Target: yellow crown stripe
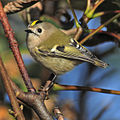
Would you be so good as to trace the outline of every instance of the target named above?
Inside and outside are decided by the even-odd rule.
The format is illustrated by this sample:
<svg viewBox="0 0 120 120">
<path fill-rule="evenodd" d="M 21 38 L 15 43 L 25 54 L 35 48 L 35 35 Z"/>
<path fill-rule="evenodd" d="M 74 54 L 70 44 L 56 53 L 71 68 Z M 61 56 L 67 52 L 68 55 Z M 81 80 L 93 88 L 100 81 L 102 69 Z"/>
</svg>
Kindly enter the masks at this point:
<svg viewBox="0 0 120 120">
<path fill-rule="evenodd" d="M 37 21 L 38 21 L 40 20 L 36 20 L 32 22 L 31 26 L 34 26 L 35 25 Z"/>
</svg>

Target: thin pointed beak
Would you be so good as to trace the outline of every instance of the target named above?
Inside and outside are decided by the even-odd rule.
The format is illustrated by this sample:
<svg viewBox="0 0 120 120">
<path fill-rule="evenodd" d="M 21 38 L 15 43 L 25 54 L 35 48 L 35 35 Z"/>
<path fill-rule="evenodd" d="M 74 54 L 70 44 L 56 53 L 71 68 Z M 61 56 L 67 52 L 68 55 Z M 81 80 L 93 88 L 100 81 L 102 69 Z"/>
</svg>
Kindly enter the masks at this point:
<svg viewBox="0 0 120 120">
<path fill-rule="evenodd" d="M 33 31 L 29 29 L 28 29 L 24 31 L 28 33 L 33 33 Z"/>
<path fill-rule="evenodd" d="M 30 33 L 32 33 L 38 36 L 39 36 L 39 35 L 35 33 L 30 29 L 26 29 L 25 32 Z"/>
</svg>

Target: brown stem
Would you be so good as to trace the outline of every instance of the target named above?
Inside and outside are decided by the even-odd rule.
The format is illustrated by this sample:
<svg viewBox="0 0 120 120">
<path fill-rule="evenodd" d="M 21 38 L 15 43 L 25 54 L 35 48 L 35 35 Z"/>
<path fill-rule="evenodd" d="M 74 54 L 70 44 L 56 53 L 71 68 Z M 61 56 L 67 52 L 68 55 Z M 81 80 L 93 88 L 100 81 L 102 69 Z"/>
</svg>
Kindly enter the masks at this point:
<svg viewBox="0 0 120 120">
<path fill-rule="evenodd" d="M 36 90 L 34 89 L 29 77 L 26 68 L 25 70 L 25 66 L 19 50 L 17 41 L 15 40 L 13 31 L 9 24 L 8 19 L 3 9 L 1 1 L 0 2 L 0 20 L 3 26 L 6 36 L 7 37 L 9 41 L 10 47 L 13 53 L 17 63 L 20 71 L 22 75 L 24 81 L 26 85 L 26 86 L 28 89 L 29 90 L 33 92 Z"/>
<path fill-rule="evenodd" d="M 113 11 L 102 11 L 94 14 L 92 18 L 94 18 L 104 15 L 114 13 L 120 13 L 120 10 L 115 10 Z"/>
<path fill-rule="evenodd" d="M 53 120 L 52 116 L 51 116 L 47 110 L 43 101 L 43 99 L 39 94 L 35 94 L 30 92 L 28 93 L 22 93 L 24 92 L 20 93 L 19 94 L 17 97 L 19 99 L 32 108 L 36 113 L 40 119 L 41 120 L 41 119 L 44 120 Z"/>
<path fill-rule="evenodd" d="M 91 11 L 95 11 L 97 9 L 95 8 L 99 8 L 97 7 L 105 1 L 103 0 L 101 0 L 95 4 Z"/>
<path fill-rule="evenodd" d="M 120 13 L 117 14 L 113 17 L 107 21 L 103 24 L 99 26 L 96 30 L 92 32 L 87 36 L 81 40 L 80 44 L 82 44 L 91 37 L 99 31 L 104 27 L 111 23 L 111 22 L 119 17 L 120 17 Z"/>
<path fill-rule="evenodd" d="M 77 28 L 72 28 L 67 30 L 61 29 L 62 33 L 63 32 L 68 35 L 75 35 L 76 31 L 77 33 Z"/>
<path fill-rule="evenodd" d="M 64 120 L 64 119 L 63 115 L 59 109 L 60 108 L 54 108 L 54 113 L 56 116 L 57 120 Z"/>
<path fill-rule="evenodd" d="M 78 28 L 76 33 L 74 37 L 74 40 L 78 40 L 79 39 L 81 35 L 83 30 L 80 28 Z"/>
<path fill-rule="evenodd" d="M 120 36 L 115 33 L 111 32 L 103 31 L 101 30 L 97 33 L 104 33 L 108 35 L 110 35 L 114 37 L 119 40 L 120 40 Z M 96 29 L 89 29 L 93 31 Z"/>
<path fill-rule="evenodd" d="M 14 82 L 11 81 L 12 85 L 15 86 L 14 89 L 17 94 L 18 92 L 17 97 L 18 99 L 32 108 L 36 113 L 40 119 L 41 120 L 41 119 L 44 120 L 53 120 L 52 116 L 51 116 L 47 110 L 43 101 L 43 97 L 42 99 L 41 95 L 32 93 L 31 92 L 27 93 L 25 93 L 18 88 L 14 83 Z"/>
<path fill-rule="evenodd" d="M 76 15 L 74 9 L 73 9 L 71 4 L 71 0 L 67 0 L 68 3 L 72 12 L 76 25 L 77 31 L 74 37 L 75 40 L 79 40 L 78 39 L 82 33 L 83 29 L 82 31 L 82 28 L 79 23 Z"/>
<path fill-rule="evenodd" d="M 5 87 L 6 91 L 7 92 L 11 102 L 12 106 L 17 118 L 17 120 L 25 120 L 24 116 L 22 112 L 19 107 L 19 104 L 18 103 L 15 95 L 13 89 L 9 80 L 10 80 L 10 79 L 3 64 L 1 57 L 0 58 L 0 73 Z"/>
<path fill-rule="evenodd" d="M 53 90 L 57 91 L 60 90 L 58 91 L 63 90 L 70 90 L 75 91 L 73 90 L 77 91 L 80 90 L 85 91 L 89 91 L 102 93 L 113 94 L 120 95 L 120 91 L 114 90 L 104 89 L 100 88 L 96 88 L 84 86 L 74 86 L 66 85 L 54 84 L 53 89 Z"/>
</svg>

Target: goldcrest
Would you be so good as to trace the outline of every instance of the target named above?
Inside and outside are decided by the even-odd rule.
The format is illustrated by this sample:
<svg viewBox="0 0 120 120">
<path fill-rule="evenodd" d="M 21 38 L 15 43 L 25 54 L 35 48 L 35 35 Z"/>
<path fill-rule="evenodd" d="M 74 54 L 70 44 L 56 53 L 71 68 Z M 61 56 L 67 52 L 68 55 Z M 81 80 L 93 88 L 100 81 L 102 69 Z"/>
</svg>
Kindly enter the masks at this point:
<svg viewBox="0 0 120 120">
<path fill-rule="evenodd" d="M 63 74 L 71 70 L 77 65 L 82 63 L 83 62 L 88 62 L 100 67 L 106 68 L 109 65 L 104 62 L 100 60 L 87 49 L 81 45 L 76 41 L 72 38 L 64 33 L 59 29 L 57 28 L 52 24 L 48 22 L 44 22 L 39 20 L 35 20 L 32 24 L 29 25 L 27 30 L 25 30 L 27 33 L 27 37 L 26 41 L 28 49 L 33 58 L 40 63 L 45 67 L 55 74 L 58 75 Z"/>
</svg>

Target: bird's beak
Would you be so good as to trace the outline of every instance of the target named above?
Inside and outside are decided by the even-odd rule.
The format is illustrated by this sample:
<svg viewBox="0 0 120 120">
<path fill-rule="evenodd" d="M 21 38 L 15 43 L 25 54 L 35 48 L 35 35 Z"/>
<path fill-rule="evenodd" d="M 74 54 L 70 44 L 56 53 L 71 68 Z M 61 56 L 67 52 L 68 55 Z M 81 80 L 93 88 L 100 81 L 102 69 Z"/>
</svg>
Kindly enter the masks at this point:
<svg viewBox="0 0 120 120">
<path fill-rule="evenodd" d="M 40 36 L 38 34 L 34 33 L 31 29 L 27 29 L 26 31 L 25 29 L 25 32 L 30 33 L 32 33 L 38 36 Z"/>
<path fill-rule="evenodd" d="M 28 33 L 33 33 L 33 31 L 29 29 L 28 29 L 24 31 Z"/>
</svg>

